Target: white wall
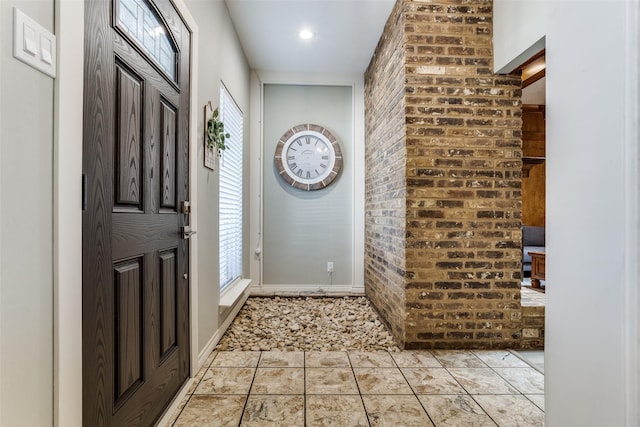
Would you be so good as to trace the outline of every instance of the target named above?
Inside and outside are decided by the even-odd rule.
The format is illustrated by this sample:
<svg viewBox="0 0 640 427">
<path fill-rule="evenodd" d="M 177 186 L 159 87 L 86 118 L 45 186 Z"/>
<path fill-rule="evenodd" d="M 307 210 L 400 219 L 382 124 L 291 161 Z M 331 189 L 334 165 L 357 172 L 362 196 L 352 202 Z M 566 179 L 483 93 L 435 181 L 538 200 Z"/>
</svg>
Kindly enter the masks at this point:
<svg viewBox="0 0 640 427">
<path fill-rule="evenodd" d="M 544 42 L 547 0 L 494 0 L 494 69 L 499 73 L 505 73 L 522 64 L 532 56 L 544 48 Z M 581 3 L 572 2 L 575 6 Z"/>
<path fill-rule="evenodd" d="M 506 14 L 518 2 L 496 1 L 495 35 L 507 38 L 509 28 L 519 27 L 523 33 L 537 34 L 546 26 L 547 90 L 547 292 L 545 361 L 547 426 L 633 426 L 639 424 L 638 411 L 638 279 L 638 129 L 638 6 L 632 1 L 599 1 L 584 2 L 545 1 L 545 22 L 530 21 L 518 13 Z M 508 49 L 514 55 L 527 46 L 514 45 Z M 501 61 L 508 63 L 506 55 Z"/>
<path fill-rule="evenodd" d="M 264 86 L 264 108 L 263 118 L 264 138 L 264 161 L 263 176 L 264 194 L 264 222 L 263 279 L 266 284 L 287 285 L 315 285 L 310 288 L 327 289 L 332 285 L 351 285 L 352 278 L 353 158 L 354 154 L 352 88 L 348 86 L 298 85 L 269 85 Z M 273 156 L 278 140 L 286 130 L 301 123 L 313 123 L 328 128 L 339 141 L 345 161 L 343 169 L 338 177 L 329 187 L 318 191 L 308 192 L 292 188 L 279 177 L 274 165 Z M 334 262 L 334 272 L 331 278 L 327 271 L 328 261 Z"/>
<path fill-rule="evenodd" d="M 79 426 L 82 422 L 81 410 L 82 396 L 82 290 L 82 229 L 81 192 L 82 154 L 83 89 L 84 67 L 83 55 L 77 53 L 84 52 L 84 3 L 74 0 L 56 1 L 55 20 L 58 56 L 58 72 L 55 81 L 55 101 L 54 180 L 53 184 L 54 192 L 54 322 L 54 426 Z"/>
<path fill-rule="evenodd" d="M 364 294 L 364 78 L 363 74 L 310 74 L 255 71 L 252 78 L 251 95 L 252 120 L 251 127 L 251 179 L 250 183 L 251 197 L 251 240 L 250 249 L 256 252 L 251 254 L 250 264 L 252 281 L 252 292 L 257 293 L 290 292 L 306 292 L 319 290 L 316 284 L 292 286 L 279 284 L 265 284 L 263 279 L 263 256 L 268 256 L 263 250 L 265 229 L 264 216 L 266 203 L 263 199 L 264 186 L 263 177 L 272 171 L 273 153 L 268 147 L 265 123 L 268 114 L 265 110 L 263 88 L 267 85 L 292 85 L 302 87 L 318 86 L 331 87 L 351 87 L 352 126 L 350 137 L 353 142 L 352 155 L 345 160 L 351 164 L 343 172 L 351 173 L 352 197 L 348 208 L 351 213 L 351 233 L 349 246 L 351 250 L 351 277 L 345 286 L 335 285 L 324 290 L 330 293 L 342 293 L 347 292 Z M 324 274 L 327 260 L 322 260 L 322 270 L 320 274 Z"/>
<path fill-rule="evenodd" d="M 625 277 L 625 246 L 629 232 L 626 220 L 628 197 L 625 156 L 630 141 L 626 140 L 625 33 L 625 3 L 621 1 L 601 1 L 583 2 L 578 9 L 568 1 L 549 3 L 547 41 L 547 173 L 548 263 L 549 285 L 547 316 L 549 324 L 547 331 L 548 365 L 546 369 L 548 386 L 547 409 L 551 425 L 624 425 L 625 409 L 625 352 L 625 291 L 627 286 L 637 286 L 637 276 L 630 284 Z"/>
<path fill-rule="evenodd" d="M 189 0 L 185 2 L 196 22 L 199 30 L 198 88 L 197 93 L 199 109 L 193 113 L 198 115 L 198 128 L 199 142 L 197 146 L 198 157 L 197 168 L 197 235 L 193 238 L 197 239 L 198 252 L 197 257 L 198 273 L 198 352 L 203 351 L 211 341 L 224 319 L 218 319 L 218 306 L 220 299 L 218 261 L 218 170 L 212 171 L 204 167 L 204 150 L 202 140 L 204 122 L 203 108 L 209 100 L 215 107 L 219 106 L 220 92 L 220 84 L 222 80 L 243 112 L 245 141 L 249 140 L 249 128 L 250 70 L 224 2 L 214 1 Z M 244 232 L 246 248 L 249 241 L 248 220 Z M 245 159 L 249 158 L 249 147 L 248 142 L 244 146 Z M 244 269 L 247 276 L 249 268 L 247 256 Z M 247 162 L 245 166 L 248 184 L 249 167 Z M 248 190 L 245 195 L 245 201 L 248 200 Z M 249 217 L 247 205 L 245 217 Z"/>
<path fill-rule="evenodd" d="M 53 118 L 54 84 L 53 79 L 12 58 L 13 5 L 18 7 L 50 31 L 53 31 L 54 0 L 28 1 L 20 0 L 4 1 L 0 1 L 0 77 L 0 115 L 2 119 L 0 158 L 0 204 L 2 208 L 0 219 L 0 426 L 38 426 L 51 425 L 53 421 L 53 279 Z"/>
</svg>

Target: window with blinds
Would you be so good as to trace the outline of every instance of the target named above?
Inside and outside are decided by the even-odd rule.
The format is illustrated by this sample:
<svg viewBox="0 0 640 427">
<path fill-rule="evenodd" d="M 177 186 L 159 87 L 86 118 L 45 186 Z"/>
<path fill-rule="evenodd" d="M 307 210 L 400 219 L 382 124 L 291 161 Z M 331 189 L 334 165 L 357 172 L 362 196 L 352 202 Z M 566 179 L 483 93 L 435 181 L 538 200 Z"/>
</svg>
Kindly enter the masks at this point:
<svg viewBox="0 0 640 427">
<path fill-rule="evenodd" d="M 219 176 L 219 242 L 220 286 L 222 290 L 231 284 L 242 276 L 242 239 L 243 161 L 243 114 L 225 87 L 221 83 L 220 98 L 220 116 L 224 126 L 225 133 L 229 133 L 231 137 L 227 142 L 227 148 L 220 159 Z"/>
</svg>

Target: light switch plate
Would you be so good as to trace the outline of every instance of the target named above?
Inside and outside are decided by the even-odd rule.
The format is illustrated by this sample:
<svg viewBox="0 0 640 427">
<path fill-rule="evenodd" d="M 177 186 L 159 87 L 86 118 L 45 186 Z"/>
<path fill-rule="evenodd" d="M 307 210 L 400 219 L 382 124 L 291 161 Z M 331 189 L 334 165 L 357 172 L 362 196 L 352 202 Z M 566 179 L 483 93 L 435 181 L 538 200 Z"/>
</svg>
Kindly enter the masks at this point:
<svg viewBox="0 0 640 427">
<path fill-rule="evenodd" d="M 40 36 L 41 47 L 40 51 L 42 60 L 45 64 L 51 65 L 53 63 L 53 59 L 52 52 L 54 48 L 51 40 L 44 35 Z"/>
<path fill-rule="evenodd" d="M 54 78 L 56 77 L 56 40 L 54 35 L 20 10 L 14 7 L 13 25 L 13 56 L 21 61 L 46 74 Z"/>
</svg>

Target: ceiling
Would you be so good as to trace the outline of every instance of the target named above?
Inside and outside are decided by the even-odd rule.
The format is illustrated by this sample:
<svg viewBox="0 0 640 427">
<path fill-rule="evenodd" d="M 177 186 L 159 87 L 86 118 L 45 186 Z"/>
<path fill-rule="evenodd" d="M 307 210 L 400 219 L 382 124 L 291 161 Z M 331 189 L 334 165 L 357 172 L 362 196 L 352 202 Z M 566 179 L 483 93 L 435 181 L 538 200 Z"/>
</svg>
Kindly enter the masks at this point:
<svg viewBox="0 0 640 427">
<path fill-rule="evenodd" d="M 366 70 L 392 8 L 396 0 L 226 0 L 228 9 L 251 68 L 256 70 L 292 73 L 361 73 Z M 315 36 L 309 40 L 302 40 L 297 34 L 304 28 L 311 30 Z"/>
</svg>

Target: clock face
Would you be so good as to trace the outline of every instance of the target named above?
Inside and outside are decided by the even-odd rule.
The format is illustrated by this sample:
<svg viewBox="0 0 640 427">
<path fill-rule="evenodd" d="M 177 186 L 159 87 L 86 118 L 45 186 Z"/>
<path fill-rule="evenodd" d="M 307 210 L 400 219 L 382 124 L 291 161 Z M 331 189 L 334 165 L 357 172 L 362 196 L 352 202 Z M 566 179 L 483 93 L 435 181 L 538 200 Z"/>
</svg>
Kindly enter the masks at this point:
<svg viewBox="0 0 640 427">
<path fill-rule="evenodd" d="M 278 143 L 276 150 L 275 161 L 280 176 L 289 184 L 297 188 L 308 191 L 321 189 L 327 186 L 337 177 L 342 165 L 342 155 L 337 141 L 329 131 L 317 125 L 299 125 L 285 133 Z"/>
<path fill-rule="evenodd" d="M 313 184 L 321 181 L 329 175 L 333 168 L 333 163 L 335 163 L 335 153 L 331 143 L 325 138 L 310 131 L 306 131 L 298 134 L 284 145 L 284 167 L 289 175 L 296 176 L 298 181 L 309 184 Z"/>
</svg>

